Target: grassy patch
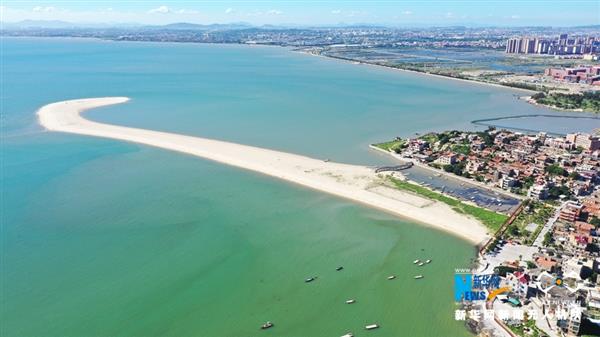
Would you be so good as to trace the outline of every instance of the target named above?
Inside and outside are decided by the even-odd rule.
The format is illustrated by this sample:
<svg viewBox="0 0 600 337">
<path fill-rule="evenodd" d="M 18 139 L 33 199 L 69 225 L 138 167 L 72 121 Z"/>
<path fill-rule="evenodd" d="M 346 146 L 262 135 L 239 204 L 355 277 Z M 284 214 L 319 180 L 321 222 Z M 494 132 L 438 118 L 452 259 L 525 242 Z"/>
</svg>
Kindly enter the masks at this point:
<svg viewBox="0 0 600 337">
<path fill-rule="evenodd" d="M 416 184 L 392 178 L 389 178 L 397 188 L 415 193 L 430 199 L 445 203 L 452 207 L 455 211 L 472 216 L 480 221 L 494 232 L 497 231 L 508 218 L 509 216 L 479 207 L 467 204 L 454 198 L 449 197 Z"/>
<path fill-rule="evenodd" d="M 511 225 L 507 233 L 510 237 L 523 239 L 527 242 L 524 243 L 530 243 L 534 241 L 541 231 L 544 226 L 554 213 L 554 208 L 543 203 L 537 202 L 531 202 L 529 205 L 529 209 L 522 211 Z M 537 225 L 536 229 L 530 233 L 525 228 L 532 223 L 538 224 Z"/>
<path fill-rule="evenodd" d="M 398 153 L 405 146 L 406 142 L 407 141 L 401 140 L 394 140 L 392 141 L 374 144 L 372 145 L 378 148 L 382 149 L 386 151 L 392 151 Z"/>
<path fill-rule="evenodd" d="M 538 337 L 547 336 L 549 335 L 537 327 L 534 320 L 530 319 L 524 322 L 512 325 L 508 325 L 508 326 L 512 332 L 519 336 L 528 337 Z"/>
</svg>

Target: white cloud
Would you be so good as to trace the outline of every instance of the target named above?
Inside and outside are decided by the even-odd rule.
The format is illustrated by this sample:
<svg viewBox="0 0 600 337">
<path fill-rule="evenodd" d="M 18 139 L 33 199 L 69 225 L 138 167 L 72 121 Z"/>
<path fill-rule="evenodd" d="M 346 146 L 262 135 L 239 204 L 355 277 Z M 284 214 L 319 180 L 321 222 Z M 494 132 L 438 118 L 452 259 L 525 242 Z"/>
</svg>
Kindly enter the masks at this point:
<svg viewBox="0 0 600 337">
<path fill-rule="evenodd" d="M 225 11 L 226 14 L 230 14 L 235 12 L 236 11 L 232 8 L 227 8 Z"/>
<path fill-rule="evenodd" d="M 40 6 L 37 6 L 32 9 L 33 12 L 44 12 L 49 13 L 47 12 L 52 12 L 56 11 L 56 8 L 51 6 L 44 7 Z"/>
<path fill-rule="evenodd" d="M 520 16 L 518 15 L 513 15 L 509 18 L 514 19 L 520 19 Z"/>
<path fill-rule="evenodd" d="M 331 13 L 337 15 L 342 13 L 342 11 L 338 9 L 336 10 L 332 10 Z"/>
<path fill-rule="evenodd" d="M 445 15 L 446 18 L 453 18 L 454 16 L 455 15 L 451 12 L 447 12 Z"/>
<path fill-rule="evenodd" d="M 151 14 L 155 13 L 159 13 L 163 14 L 170 13 L 171 11 L 171 9 L 167 6 L 166 6 L 163 5 L 156 8 L 150 10 L 147 12 Z"/>
<path fill-rule="evenodd" d="M 271 15 L 279 15 L 283 14 L 283 12 L 279 10 L 272 9 L 268 11 L 267 10 L 266 14 Z"/>
<path fill-rule="evenodd" d="M 200 12 L 196 10 L 184 9 L 180 9 L 175 12 L 178 14 L 196 14 L 200 13 Z"/>
<path fill-rule="evenodd" d="M 405 15 L 412 15 L 413 13 L 412 11 L 406 10 L 407 11 L 403 11 L 402 14 Z"/>
</svg>

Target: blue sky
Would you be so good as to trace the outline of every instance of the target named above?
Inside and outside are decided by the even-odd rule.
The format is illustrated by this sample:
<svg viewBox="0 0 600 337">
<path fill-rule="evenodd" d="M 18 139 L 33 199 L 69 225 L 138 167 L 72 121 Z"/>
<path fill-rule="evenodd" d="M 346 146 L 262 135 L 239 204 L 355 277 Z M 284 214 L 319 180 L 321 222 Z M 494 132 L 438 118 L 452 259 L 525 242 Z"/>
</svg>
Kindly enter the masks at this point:
<svg viewBox="0 0 600 337">
<path fill-rule="evenodd" d="M 143 0 L 106 1 L 100 0 L 76 1 L 71 0 L 53 1 L 25 1 L 3 0 L 0 9 L 1 19 L 5 22 L 14 22 L 28 19 L 35 20 L 59 20 L 82 23 L 126 23 L 163 24 L 177 22 L 188 22 L 205 24 L 216 23 L 245 22 L 253 24 L 284 24 L 315 25 L 349 23 L 369 23 L 399 26 L 432 25 L 440 26 L 455 25 L 474 25 L 530 26 L 542 25 L 565 26 L 600 24 L 600 0 L 527 0 L 523 1 L 507 0 L 476 1 L 472 0 L 453 1 L 449 0 L 413 0 L 335 1 L 304 0 L 270 1 L 193 1 Z"/>
</svg>

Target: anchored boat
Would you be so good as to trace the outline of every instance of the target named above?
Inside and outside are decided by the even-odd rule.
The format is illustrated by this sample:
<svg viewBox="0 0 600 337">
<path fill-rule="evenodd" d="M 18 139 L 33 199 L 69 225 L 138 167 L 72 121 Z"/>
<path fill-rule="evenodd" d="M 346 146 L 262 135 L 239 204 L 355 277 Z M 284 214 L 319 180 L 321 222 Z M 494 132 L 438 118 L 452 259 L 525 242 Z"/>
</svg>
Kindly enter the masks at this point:
<svg viewBox="0 0 600 337">
<path fill-rule="evenodd" d="M 274 324 L 272 322 L 268 321 L 260 327 L 262 328 L 260 329 L 268 329 L 274 326 Z"/>
</svg>

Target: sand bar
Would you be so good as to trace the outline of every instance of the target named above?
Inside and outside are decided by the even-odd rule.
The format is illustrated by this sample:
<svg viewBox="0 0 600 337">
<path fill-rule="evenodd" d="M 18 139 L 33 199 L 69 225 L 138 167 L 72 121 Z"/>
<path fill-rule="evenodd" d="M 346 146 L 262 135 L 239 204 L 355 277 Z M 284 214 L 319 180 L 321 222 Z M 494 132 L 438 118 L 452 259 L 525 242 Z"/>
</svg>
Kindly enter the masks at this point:
<svg viewBox="0 0 600 337">
<path fill-rule="evenodd" d="M 365 166 L 341 164 L 289 153 L 228 142 L 164 132 L 99 123 L 85 119 L 80 114 L 86 110 L 116 104 L 128 102 L 128 97 L 104 97 L 63 101 L 46 105 L 38 110 L 39 123 L 48 130 L 115 139 L 143 144 L 184 153 L 268 175 L 361 203 L 406 218 L 453 233 L 475 244 L 483 243 L 489 236 L 487 229 L 477 220 L 454 211 L 446 204 L 428 199 L 406 192 L 383 186 L 381 177 L 376 174 L 373 169 Z"/>
</svg>

